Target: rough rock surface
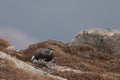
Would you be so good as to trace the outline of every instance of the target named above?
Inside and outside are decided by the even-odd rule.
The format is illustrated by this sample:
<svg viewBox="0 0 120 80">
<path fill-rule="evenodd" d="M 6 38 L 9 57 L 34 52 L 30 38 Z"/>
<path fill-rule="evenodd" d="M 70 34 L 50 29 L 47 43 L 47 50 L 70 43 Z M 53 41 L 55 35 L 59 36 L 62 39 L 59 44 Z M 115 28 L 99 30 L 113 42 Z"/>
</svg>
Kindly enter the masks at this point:
<svg viewBox="0 0 120 80">
<path fill-rule="evenodd" d="M 1 68 L 0 73 L 2 75 L 3 74 L 7 76 L 5 78 L 2 76 L 0 76 L 0 80 L 3 79 L 1 78 L 8 79 L 9 78 L 9 80 L 12 79 L 17 79 L 22 80 L 22 79 L 27 80 L 27 77 L 29 79 L 29 75 L 31 72 L 31 74 L 35 74 L 31 76 L 33 77 L 30 77 L 31 78 L 34 78 L 29 80 L 42 80 L 44 79 L 49 80 L 67 80 L 65 79 L 60 77 L 54 76 L 48 73 L 41 70 L 38 70 L 34 68 L 34 67 L 30 65 L 15 58 L 10 56 L 10 55 L 5 54 L 7 53 L 1 52 L 0 53 L 0 70 Z M 1 70 L 3 69 L 4 71 L 6 66 L 7 67 L 9 68 L 6 68 L 9 70 L 6 71 L 7 73 L 3 73 L 5 72 Z M 15 74 L 10 73 L 13 71 L 16 72 L 14 70 L 15 69 L 16 70 L 18 70 L 16 73 L 16 76 Z M 11 71 L 9 67 L 14 68 L 14 69 L 13 68 Z M 23 77 L 20 79 L 20 76 Z M 21 74 L 22 75 L 18 75 L 17 74 Z M 10 76 L 13 76 L 10 78 L 9 76 Z M 21 76 L 27 76 L 23 78 L 24 77 Z M 10 74 L 9 75 L 8 77 L 8 75 L 6 74 Z M 7 64 L 4 63 L 7 62 Z M 11 63 L 12 61 L 12 65 Z M 22 69 L 22 73 L 21 71 Z M 29 72 L 29 74 L 27 73 Z M 11 65 L 8 65 L 9 64 Z M 13 77 L 15 78 L 12 78 Z"/>
<path fill-rule="evenodd" d="M 114 57 L 107 53 L 97 51 L 96 49 L 87 45 L 71 46 L 68 45 L 58 41 L 53 40 L 49 40 L 47 41 L 41 42 L 34 44 L 31 45 L 27 48 L 23 50 L 19 50 L 19 51 L 12 49 L 7 49 L 3 47 L 0 47 L 0 80 L 54 80 L 58 79 L 65 80 L 63 79 L 74 80 L 120 80 L 120 58 L 118 58 Z M 39 66 L 34 64 L 31 62 L 31 58 L 34 52 L 35 51 L 40 48 L 52 48 L 54 49 L 53 54 L 54 54 L 54 58 L 52 62 L 50 63 L 45 67 L 39 67 Z"/>
<path fill-rule="evenodd" d="M 120 49 L 119 51 L 120 47 L 120 30 L 116 30 L 104 29 L 93 29 L 89 30 L 85 30 L 81 31 L 77 34 L 76 34 L 69 44 L 71 46 L 83 45 L 87 45 L 91 46 L 95 48 L 99 51 L 105 52 L 114 55 L 112 56 L 120 57 Z"/>
<path fill-rule="evenodd" d="M 48 68 L 39 68 L 50 73 L 54 75 L 60 76 L 69 80 L 119 80 L 120 78 L 120 59 L 118 58 L 113 57 L 106 53 L 100 52 L 95 49 L 95 48 L 88 46 L 83 45 L 79 46 L 70 46 L 61 42 L 53 40 L 49 40 L 47 41 L 46 41 L 38 43 L 31 45 L 25 50 L 23 51 L 23 55 L 25 59 L 25 61 L 30 61 L 31 55 L 34 51 L 40 48 L 48 48 L 46 47 L 53 48 L 54 50 L 54 56 L 55 56 L 53 61 L 48 65 Z"/>
</svg>

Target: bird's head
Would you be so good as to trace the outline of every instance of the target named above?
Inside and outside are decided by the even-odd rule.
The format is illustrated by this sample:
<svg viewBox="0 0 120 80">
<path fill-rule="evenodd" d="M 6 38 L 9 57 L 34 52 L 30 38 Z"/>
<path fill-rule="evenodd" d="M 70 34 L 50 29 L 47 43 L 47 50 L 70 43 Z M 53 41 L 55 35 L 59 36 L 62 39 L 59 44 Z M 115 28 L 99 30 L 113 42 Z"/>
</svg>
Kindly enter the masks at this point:
<svg viewBox="0 0 120 80">
<path fill-rule="evenodd" d="M 45 49 L 49 51 L 50 50 L 55 50 L 52 48 L 47 48 Z"/>
<path fill-rule="evenodd" d="M 52 48 L 46 48 L 46 50 L 47 52 L 52 53 L 54 49 Z"/>
</svg>

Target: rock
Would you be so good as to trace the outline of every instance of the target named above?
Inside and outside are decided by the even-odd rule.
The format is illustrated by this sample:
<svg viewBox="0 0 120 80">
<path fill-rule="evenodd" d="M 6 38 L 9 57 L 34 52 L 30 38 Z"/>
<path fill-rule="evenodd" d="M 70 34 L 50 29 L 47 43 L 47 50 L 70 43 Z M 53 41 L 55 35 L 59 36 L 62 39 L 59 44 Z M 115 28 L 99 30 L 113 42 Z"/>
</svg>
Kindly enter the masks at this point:
<svg viewBox="0 0 120 80">
<path fill-rule="evenodd" d="M 76 34 L 69 44 L 71 46 L 83 45 L 87 45 L 91 46 L 95 48 L 99 51 L 105 52 L 111 54 L 113 56 L 120 57 L 120 49 L 119 51 L 120 47 L 120 30 L 116 30 L 104 29 L 93 29 L 89 30 L 85 30 L 81 31 L 77 34 Z"/>
<path fill-rule="evenodd" d="M 39 79 L 40 76 L 43 76 L 49 79 L 48 79 L 45 80 L 68 80 L 64 78 L 61 78 L 62 77 L 55 76 L 50 74 L 39 69 L 39 70 L 33 67 L 34 67 L 24 62 L 19 60 L 15 58 L 10 56 L 10 55 L 7 55 L 7 53 L 4 53 L 4 52 L 0 52 L 0 59 L 7 59 L 7 61 L 10 61 L 11 62 L 12 61 L 15 65 L 16 68 L 17 68 L 17 71 L 18 69 L 21 69 L 23 73 L 23 71 L 25 71 L 25 73 L 24 73 L 27 78 L 29 76 L 25 74 L 27 72 L 30 72 L 31 74 L 36 74 Z M 0 65 L 2 64 L 2 66 L 0 66 L 0 67 L 4 67 L 5 65 L 4 65 L 4 62 L 2 61 L 0 62 Z M 15 76 L 16 75 L 10 74 L 11 76 Z M 19 73 L 19 72 L 16 72 L 16 73 Z M 35 80 L 38 80 L 38 79 L 35 79 Z M 40 79 L 40 80 L 43 80 L 43 79 Z M 10 64 L 13 65 L 13 64 Z M 10 69 L 7 69 L 10 70 Z M 22 74 L 20 75 L 21 76 Z M 19 80 L 19 79 L 16 79 Z M 30 79 L 33 80 L 33 79 Z M 1 73 L 1 71 L 0 72 Z M 51 79 L 51 78 L 53 78 Z M 10 79 L 10 80 L 12 80 Z M 0 78 L 1 79 L 1 78 Z M 49 78 L 50 78 L 50 79 Z"/>
<path fill-rule="evenodd" d="M 5 49 L 11 50 L 15 50 L 15 48 L 12 44 L 11 46 L 9 46 Z"/>
</svg>

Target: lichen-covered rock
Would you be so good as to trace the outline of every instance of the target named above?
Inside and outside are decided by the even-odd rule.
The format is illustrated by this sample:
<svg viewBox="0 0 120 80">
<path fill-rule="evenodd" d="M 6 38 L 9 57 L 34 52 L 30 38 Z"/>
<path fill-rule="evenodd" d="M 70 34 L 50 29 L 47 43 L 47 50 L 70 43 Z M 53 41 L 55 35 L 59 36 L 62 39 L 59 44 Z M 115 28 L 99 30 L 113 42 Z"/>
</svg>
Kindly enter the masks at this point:
<svg viewBox="0 0 120 80">
<path fill-rule="evenodd" d="M 0 80 L 4 80 L 5 79 L 8 80 L 48 80 L 54 79 L 63 80 L 120 80 L 120 58 L 113 57 L 106 53 L 100 52 L 95 49 L 92 47 L 84 45 L 76 46 L 69 46 L 68 44 L 64 44 L 64 43 L 52 40 L 48 40 L 48 41 L 41 42 L 36 44 L 30 45 L 27 49 L 18 51 L 11 50 L 5 49 L 0 49 L 0 58 L 2 58 L 0 62 Z M 51 62 L 45 67 L 39 67 L 38 65 L 31 63 L 31 56 L 35 50 L 39 49 L 40 48 L 53 48 L 54 50 L 54 60 Z M 4 75 L 3 73 L 3 70 L 8 70 L 4 72 L 5 73 L 7 73 L 7 75 Z M 7 59 L 8 62 L 5 66 L 6 60 L 3 61 L 3 59 Z M 22 77 L 20 76 L 25 76 L 19 79 L 18 77 Z M 3 76 L 7 76 L 8 74 L 8 78 L 6 79 L 7 78 Z M 8 64 L 8 63 L 11 62 L 12 60 L 12 63 Z M 3 75 L 2 77 L 2 73 Z M 15 64 L 12 64 L 13 63 Z M 8 66 L 10 67 L 7 67 Z M 21 71 L 23 72 L 20 72 Z M 12 76 L 14 77 L 11 77 Z M 10 79 L 11 78 L 13 79 Z"/>
<path fill-rule="evenodd" d="M 85 30 L 81 31 L 76 35 L 75 36 L 71 41 L 69 44 L 70 46 L 85 45 L 89 45 L 95 48 L 99 51 L 105 52 L 114 55 L 112 56 L 120 57 L 120 49 L 119 51 L 120 47 L 120 30 L 116 30 L 104 29 L 93 29 L 89 30 Z"/>
<path fill-rule="evenodd" d="M 0 80 L 2 79 L 9 80 L 68 80 L 57 76 L 55 76 L 41 70 L 39 70 L 28 64 L 15 58 L 16 57 L 11 57 L 11 56 L 3 52 L 0 52 Z"/>
</svg>

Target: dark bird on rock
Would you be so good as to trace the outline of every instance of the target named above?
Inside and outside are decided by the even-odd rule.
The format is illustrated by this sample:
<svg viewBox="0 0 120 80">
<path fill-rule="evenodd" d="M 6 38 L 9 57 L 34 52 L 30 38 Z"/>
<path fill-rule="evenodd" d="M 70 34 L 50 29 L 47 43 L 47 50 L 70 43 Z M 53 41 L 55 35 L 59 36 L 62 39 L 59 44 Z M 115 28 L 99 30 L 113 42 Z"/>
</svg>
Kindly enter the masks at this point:
<svg viewBox="0 0 120 80">
<path fill-rule="evenodd" d="M 38 64 L 42 66 L 44 66 L 48 63 L 52 61 L 54 57 L 53 50 L 52 48 L 40 48 L 34 52 L 32 58 L 31 57 L 32 62 Z"/>
</svg>

